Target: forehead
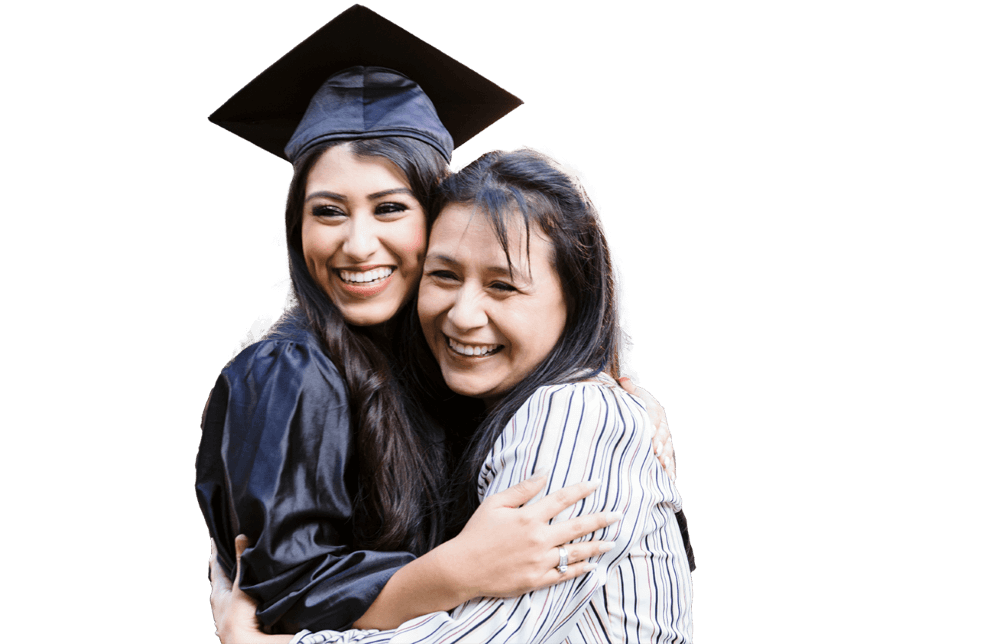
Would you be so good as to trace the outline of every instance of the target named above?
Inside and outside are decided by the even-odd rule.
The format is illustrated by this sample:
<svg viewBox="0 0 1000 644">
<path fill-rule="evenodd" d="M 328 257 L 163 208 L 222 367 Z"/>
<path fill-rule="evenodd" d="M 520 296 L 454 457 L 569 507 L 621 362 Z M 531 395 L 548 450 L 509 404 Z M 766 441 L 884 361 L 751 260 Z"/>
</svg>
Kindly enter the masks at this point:
<svg viewBox="0 0 1000 644">
<path fill-rule="evenodd" d="M 488 260 L 494 262 L 501 260 L 505 266 L 508 260 L 491 219 L 479 211 L 471 204 L 458 204 L 446 205 L 432 227 L 430 238 L 430 252 L 439 252 L 464 261 Z M 519 212 L 508 212 L 503 214 L 510 262 L 516 266 L 520 265 L 527 266 L 531 255 L 551 260 L 553 251 L 551 242 L 535 223 L 526 229 L 524 220 Z"/>
<path fill-rule="evenodd" d="M 471 204 L 449 204 L 442 209 L 431 230 L 431 244 L 438 243 L 443 246 L 456 246 L 481 253 L 496 251 L 503 255 L 503 249 L 493 224 L 488 217 Z M 507 236 L 507 245 L 512 251 L 519 246 L 526 245 L 526 236 L 524 232 L 524 221 L 518 213 L 505 213 L 504 220 Z"/>
<path fill-rule="evenodd" d="M 393 163 L 384 157 L 374 156 L 357 156 L 348 145 L 337 145 L 324 151 L 310 170 L 307 179 L 307 185 L 338 183 L 347 184 L 363 189 L 378 185 L 410 188 L 406 175 Z"/>
</svg>

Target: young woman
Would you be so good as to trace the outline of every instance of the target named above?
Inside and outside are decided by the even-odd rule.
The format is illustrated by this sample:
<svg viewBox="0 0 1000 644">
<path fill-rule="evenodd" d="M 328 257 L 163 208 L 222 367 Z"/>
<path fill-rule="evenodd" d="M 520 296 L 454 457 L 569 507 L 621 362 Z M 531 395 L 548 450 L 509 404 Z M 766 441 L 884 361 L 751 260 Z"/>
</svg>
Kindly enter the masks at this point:
<svg viewBox="0 0 1000 644">
<path fill-rule="evenodd" d="M 598 492 L 556 516 L 565 520 L 595 509 L 614 511 L 622 520 L 595 533 L 603 543 L 584 576 L 511 598 L 477 598 L 450 612 L 428 614 L 388 631 L 359 630 L 300 633 L 291 641 L 301 644 L 344 642 L 691 642 L 691 588 L 689 564 L 675 512 L 680 509 L 680 495 L 658 465 L 644 433 L 650 422 L 642 405 L 615 385 L 606 372 L 617 372 L 619 331 L 609 252 L 597 216 L 582 190 L 548 160 L 532 151 L 488 154 L 442 184 L 443 211 L 433 224 L 418 299 L 419 323 L 444 382 L 452 391 L 483 400 L 488 413 L 471 439 L 458 478 L 461 488 L 454 517 L 461 523 L 493 496 L 523 482 L 540 469 L 549 470 L 549 487 L 579 479 L 599 481 Z M 244 595 L 221 582 L 213 591 L 223 644 L 257 641 Z"/>
<path fill-rule="evenodd" d="M 515 594 L 581 574 L 597 543 L 569 548 L 574 565 L 555 573 L 560 546 L 609 523 L 602 512 L 574 525 L 550 526 L 547 520 L 591 490 L 584 482 L 552 497 L 542 510 L 516 509 L 542 485 L 536 480 L 486 506 L 464 531 L 447 532 L 442 497 L 450 453 L 461 452 L 462 433 L 448 430 L 469 421 L 471 411 L 460 399 L 434 409 L 424 405 L 396 357 L 408 342 L 396 329 L 401 310 L 413 300 L 426 249 L 427 205 L 432 189 L 446 173 L 454 141 L 420 86 L 401 73 L 382 67 L 348 67 L 322 80 L 294 130 L 281 134 L 290 116 L 255 104 L 262 97 L 286 100 L 308 74 L 297 66 L 315 66 L 318 53 L 336 51 L 346 32 L 376 45 L 362 54 L 376 60 L 411 35 L 386 36 L 397 27 L 356 6 L 334 20 L 351 19 L 304 42 L 233 98 L 212 117 L 272 152 L 277 139 L 295 168 L 285 216 L 292 282 L 298 304 L 265 339 L 245 349 L 220 375 L 206 408 L 197 463 L 197 492 L 210 532 L 219 547 L 218 561 L 231 572 L 235 563 L 234 536 L 245 533 L 253 545 L 244 552 L 242 584 L 260 604 L 258 616 L 264 627 L 281 630 L 335 626 L 391 627 L 419 614 L 453 607 L 473 597 Z M 251 96 L 251 110 L 243 116 L 233 115 L 241 96 Z M 292 78 L 292 89 L 270 85 Z M 409 41 L 404 50 L 428 45 Z"/>
</svg>

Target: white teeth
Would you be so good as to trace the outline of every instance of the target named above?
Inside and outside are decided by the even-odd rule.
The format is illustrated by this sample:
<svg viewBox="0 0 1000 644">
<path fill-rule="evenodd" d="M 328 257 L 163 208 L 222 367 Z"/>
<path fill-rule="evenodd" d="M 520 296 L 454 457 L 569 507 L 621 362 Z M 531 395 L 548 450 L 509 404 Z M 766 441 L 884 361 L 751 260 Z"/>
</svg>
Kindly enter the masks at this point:
<svg viewBox="0 0 1000 644">
<path fill-rule="evenodd" d="M 459 343 L 451 338 L 447 338 L 448 343 L 450 348 L 461 354 L 468 356 L 478 356 L 487 354 L 495 351 L 501 346 L 500 344 L 482 345 L 468 345 Z"/>
<path fill-rule="evenodd" d="M 378 268 L 363 272 L 342 270 L 339 270 L 339 276 L 343 281 L 353 283 L 360 283 L 371 282 L 386 278 L 393 272 L 394 268 L 384 267 Z"/>
</svg>

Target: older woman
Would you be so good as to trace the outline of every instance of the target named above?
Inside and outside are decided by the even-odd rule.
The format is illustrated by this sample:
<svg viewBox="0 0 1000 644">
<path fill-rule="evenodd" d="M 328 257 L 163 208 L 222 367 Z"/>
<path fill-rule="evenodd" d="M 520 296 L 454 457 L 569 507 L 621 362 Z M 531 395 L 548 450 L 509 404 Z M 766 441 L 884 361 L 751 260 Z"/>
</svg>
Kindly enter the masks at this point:
<svg viewBox="0 0 1000 644">
<path fill-rule="evenodd" d="M 622 520 L 596 533 L 604 543 L 584 576 L 512 598 L 478 598 L 448 612 L 431 613 L 388 631 L 364 630 L 301 632 L 292 641 L 298 644 L 345 642 L 690 642 L 692 629 L 690 568 L 676 514 L 681 496 L 657 463 L 644 432 L 650 423 L 643 406 L 606 375 L 617 370 L 619 331 L 609 252 L 597 216 L 582 190 L 547 159 L 530 151 L 488 154 L 441 185 L 443 209 L 433 225 L 418 298 L 419 323 L 442 380 L 452 391 L 484 401 L 488 413 L 473 436 L 458 477 L 461 488 L 454 520 L 465 521 L 484 500 L 528 479 L 538 469 L 548 469 L 550 486 L 581 479 L 600 481 L 597 492 L 556 517 L 564 520 L 598 508 L 615 513 Z M 227 630 L 223 642 L 253 641 L 253 631 Z M 222 600 L 228 592 L 220 586 L 215 595 Z M 244 625 L 248 620 L 217 615 Z M 230 610 L 246 614 L 241 603 Z"/>
</svg>

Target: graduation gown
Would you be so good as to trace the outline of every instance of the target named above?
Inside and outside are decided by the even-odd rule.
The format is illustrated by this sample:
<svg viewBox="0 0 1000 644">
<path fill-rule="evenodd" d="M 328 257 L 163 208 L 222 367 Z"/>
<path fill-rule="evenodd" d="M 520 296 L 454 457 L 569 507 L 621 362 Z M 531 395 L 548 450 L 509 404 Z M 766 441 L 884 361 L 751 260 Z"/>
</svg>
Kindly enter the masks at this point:
<svg viewBox="0 0 1000 644">
<path fill-rule="evenodd" d="M 223 370 L 212 390 L 203 420 L 202 437 L 196 462 L 196 493 L 209 530 L 217 546 L 219 561 L 232 577 L 235 572 L 234 538 L 242 532 L 252 544 L 243 554 L 241 588 L 257 601 L 260 624 L 273 632 L 295 633 L 301 629 L 346 629 L 364 613 L 394 572 L 414 558 L 414 554 L 355 549 L 352 543 L 352 501 L 358 487 L 346 383 L 301 317 L 294 315 L 283 321 L 267 338 L 246 348 Z"/>
</svg>

